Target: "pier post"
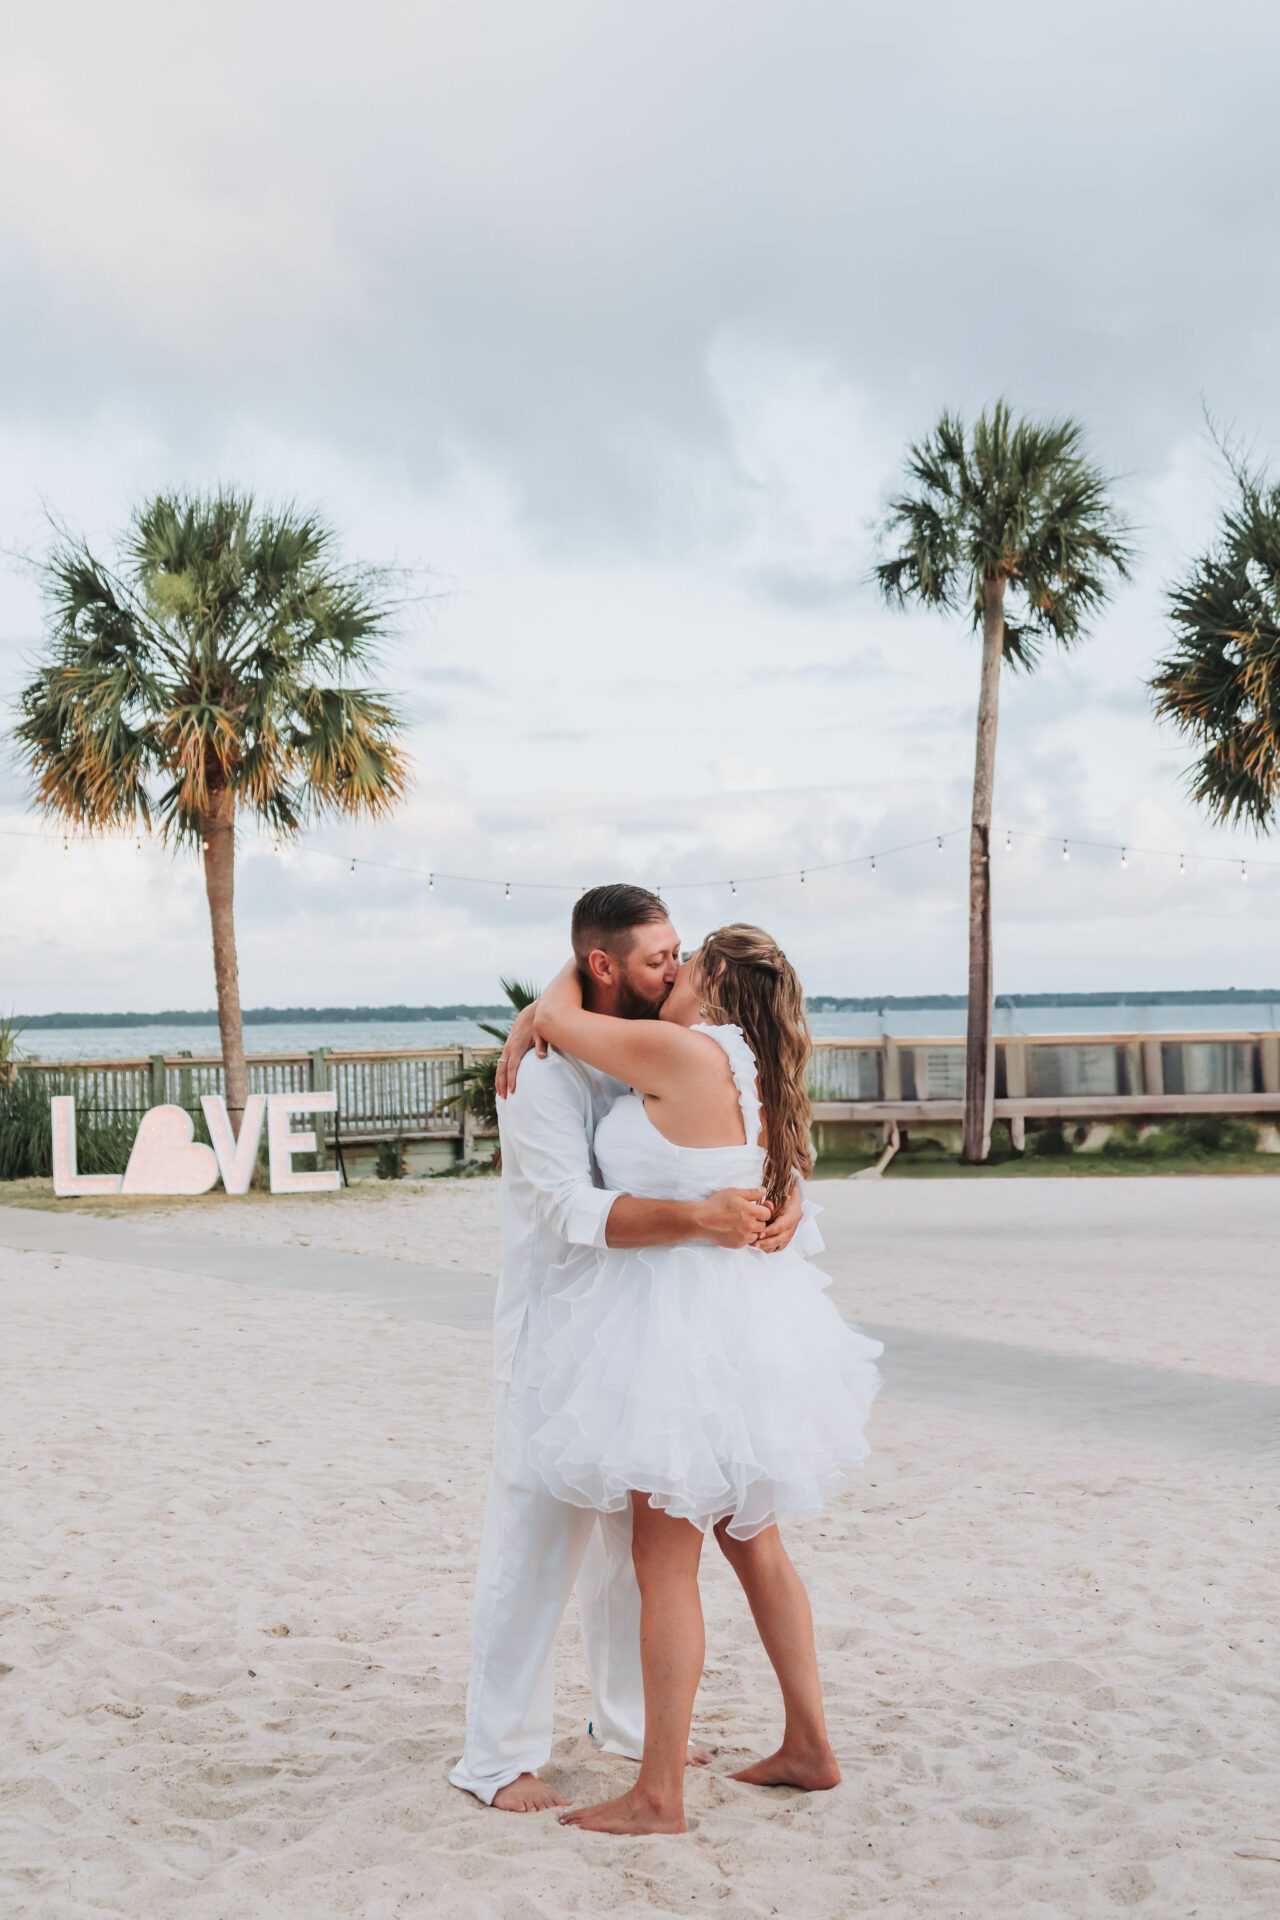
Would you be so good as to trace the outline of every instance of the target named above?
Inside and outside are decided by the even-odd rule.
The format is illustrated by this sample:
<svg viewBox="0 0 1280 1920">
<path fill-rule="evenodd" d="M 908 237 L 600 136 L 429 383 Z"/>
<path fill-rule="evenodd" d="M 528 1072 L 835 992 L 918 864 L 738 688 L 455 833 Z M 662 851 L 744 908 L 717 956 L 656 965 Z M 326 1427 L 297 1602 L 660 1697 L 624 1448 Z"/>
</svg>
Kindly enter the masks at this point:
<svg viewBox="0 0 1280 1920">
<path fill-rule="evenodd" d="M 1164 1095 L 1163 1053 L 1161 1041 L 1158 1036 L 1144 1039 L 1141 1044 L 1143 1073 L 1142 1091 L 1149 1095 Z"/>
<path fill-rule="evenodd" d="M 461 1157 L 464 1162 L 469 1161 L 474 1157 L 476 1128 L 475 1115 L 469 1102 L 462 1107 L 462 1130 Z M 472 1049 L 465 1047 L 461 1049 L 460 1067 L 464 1070 L 473 1065 L 474 1057 Z"/>
</svg>

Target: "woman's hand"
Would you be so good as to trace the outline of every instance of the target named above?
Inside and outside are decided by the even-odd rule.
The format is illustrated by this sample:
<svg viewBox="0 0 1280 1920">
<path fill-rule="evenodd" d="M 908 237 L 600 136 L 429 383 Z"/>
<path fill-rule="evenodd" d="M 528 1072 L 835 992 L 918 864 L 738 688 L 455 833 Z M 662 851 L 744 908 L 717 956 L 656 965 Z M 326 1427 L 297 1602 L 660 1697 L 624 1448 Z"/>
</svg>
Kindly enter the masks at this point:
<svg viewBox="0 0 1280 1920">
<path fill-rule="evenodd" d="M 535 1030 L 539 1001 L 534 1000 L 518 1014 L 509 1031 L 499 1059 L 496 1076 L 496 1093 L 499 1098 L 505 1098 L 514 1092 L 520 1063 L 530 1049 L 536 1048 L 539 1058 L 545 1057 L 547 1050 L 546 1043 L 538 1038 Z"/>
<path fill-rule="evenodd" d="M 548 1030 L 548 1015 L 554 1023 L 556 1010 L 581 1011 L 583 1000 L 576 960 L 570 959 L 542 995 L 518 1014 L 509 1031 L 498 1064 L 495 1086 L 498 1098 L 507 1098 L 515 1089 L 520 1063 L 529 1050 L 535 1049 L 539 1058 L 545 1058 L 554 1036 Z"/>
</svg>

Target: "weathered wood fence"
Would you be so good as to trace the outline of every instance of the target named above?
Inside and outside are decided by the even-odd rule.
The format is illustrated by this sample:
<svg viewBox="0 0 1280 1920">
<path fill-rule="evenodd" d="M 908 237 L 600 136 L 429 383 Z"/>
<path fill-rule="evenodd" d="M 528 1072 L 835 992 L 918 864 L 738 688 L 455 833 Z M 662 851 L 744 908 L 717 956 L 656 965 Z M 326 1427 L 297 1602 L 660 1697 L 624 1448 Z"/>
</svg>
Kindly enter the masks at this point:
<svg viewBox="0 0 1280 1920">
<path fill-rule="evenodd" d="M 1195 1113 L 1280 1116 L 1280 1031 L 1213 1033 L 1004 1036 L 996 1038 L 996 1115 L 1021 1125 L 1028 1119 L 1153 1117 Z M 334 1089 L 342 1134 L 353 1139 L 441 1139 L 469 1143 L 474 1133 L 448 1095 L 448 1079 L 481 1051 L 457 1047 L 395 1051 L 330 1049 L 249 1056 L 249 1091 L 274 1092 Z M 856 1121 L 898 1126 L 957 1120 L 962 1114 L 964 1043 L 954 1037 L 898 1039 L 888 1037 L 822 1041 L 815 1045 L 809 1078 L 816 1122 Z M 58 1077 L 86 1111 L 123 1118 L 168 1101 L 195 1111 L 202 1094 L 224 1092 L 220 1059 L 172 1053 L 133 1060 L 35 1062 L 22 1070 Z"/>
</svg>

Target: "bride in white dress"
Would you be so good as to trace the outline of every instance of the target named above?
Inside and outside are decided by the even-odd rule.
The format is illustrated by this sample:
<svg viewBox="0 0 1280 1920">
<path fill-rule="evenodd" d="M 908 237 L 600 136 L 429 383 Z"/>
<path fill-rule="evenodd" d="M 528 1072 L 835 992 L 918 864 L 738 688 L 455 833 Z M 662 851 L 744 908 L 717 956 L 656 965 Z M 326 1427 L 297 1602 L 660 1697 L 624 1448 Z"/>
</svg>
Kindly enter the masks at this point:
<svg viewBox="0 0 1280 1920">
<path fill-rule="evenodd" d="M 557 1498 L 604 1511 L 633 1507 L 633 1551 L 640 1588 L 646 1731 L 639 1777 L 620 1799 L 561 1816 L 565 1822 L 605 1832 L 684 1831 L 683 1784 L 691 1715 L 706 1652 L 697 1577 L 704 1537 L 712 1531 L 740 1579 L 782 1691 L 786 1725 L 778 1751 L 734 1776 L 752 1784 L 831 1788 L 841 1776 L 827 1736 L 808 1597 L 778 1535 L 778 1522 L 813 1516 L 869 1450 L 863 1428 L 881 1380 L 874 1363 L 883 1348 L 845 1323 L 824 1292 L 830 1282 L 797 1252 L 692 1244 L 634 1251 L 607 1250 L 549 1277 L 530 1349 L 541 1356 L 537 1385 L 544 1416 L 531 1441 L 532 1464 Z M 763 1191 L 774 1209 L 812 1164 L 805 1073 L 810 1041 L 799 980 L 778 945 L 758 928 L 731 925 L 710 936 L 682 967 L 658 1021 L 622 1020 L 585 1011 L 575 962 L 566 966 L 537 1005 L 536 1036 L 631 1086 L 596 1128 L 595 1153 L 607 1186 L 645 1196 L 695 1199 L 732 1185 Z"/>
</svg>

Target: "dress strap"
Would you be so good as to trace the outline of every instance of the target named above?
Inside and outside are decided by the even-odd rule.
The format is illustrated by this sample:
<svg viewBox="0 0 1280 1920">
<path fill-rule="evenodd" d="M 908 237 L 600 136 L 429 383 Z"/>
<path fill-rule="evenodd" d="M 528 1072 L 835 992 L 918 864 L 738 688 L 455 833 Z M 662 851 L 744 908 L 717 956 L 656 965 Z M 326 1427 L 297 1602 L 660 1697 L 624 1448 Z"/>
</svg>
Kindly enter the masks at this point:
<svg viewBox="0 0 1280 1920">
<path fill-rule="evenodd" d="M 761 1128 L 761 1105 L 758 1092 L 756 1059 L 739 1026 L 732 1024 L 695 1023 L 691 1030 L 708 1034 L 722 1049 L 727 1057 L 738 1093 L 744 1126 L 745 1144 L 758 1148 Z"/>
</svg>

